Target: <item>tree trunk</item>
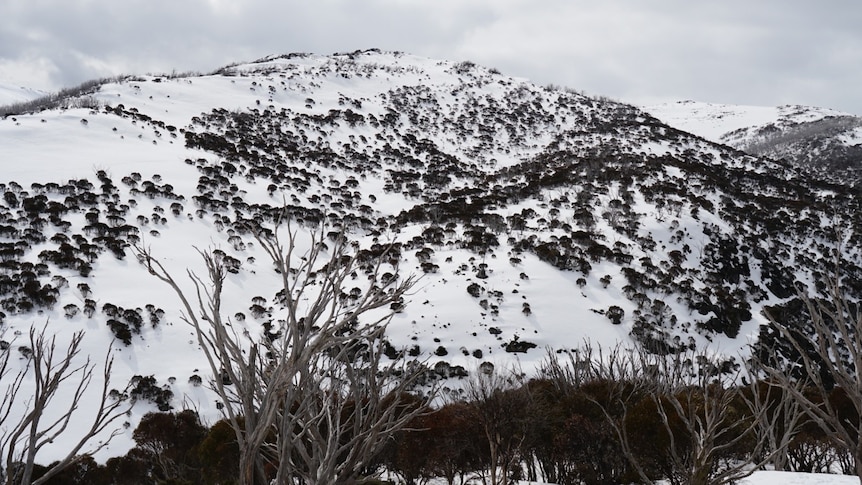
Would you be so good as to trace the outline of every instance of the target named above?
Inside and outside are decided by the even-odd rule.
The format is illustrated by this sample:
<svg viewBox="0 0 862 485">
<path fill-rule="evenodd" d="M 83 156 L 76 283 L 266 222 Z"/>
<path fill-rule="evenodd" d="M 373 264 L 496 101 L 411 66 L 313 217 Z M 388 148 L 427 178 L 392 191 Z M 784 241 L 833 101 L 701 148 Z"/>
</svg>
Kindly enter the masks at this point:
<svg viewBox="0 0 862 485">
<path fill-rule="evenodd" d="M 255 481 L 255 459 L 248 454 L 244 453 L 240 455 L 240 465 L 239 470 L 238 485 L 254 485 Z"/>
<path fill-rule="evenodd" d="M 497 481 L 497 457 L 496 448 L 492 443 L 490 447 L 490 451 L 489 455 L 490 461 L 489 473 L 491 485 L 499 485 Z"/>
<path fill-rule="evenodd" d="M 776 471 L 786 471 L 788 466 L 787 444 L 782 445 L 782 451 L 776 453 L 772 461 L 773 469 Z M 774 439 L 770 439 L 770 445 L 773 450 L 777 450 L 779 446 Z"/>
<path fill-rule="evenodd" d="M 856 474 L 860 481 L 860 485 L 862 485 L 862 440 L 857 440 L 856 446 L 854 452 Z"/>
<path fill-rule="evenodd" d="M 256 439 L 249 439 L 247 434 L 243 436 L 243 442 L 240 446 L 240 450 L 238 474 L 238 485 L 267 485 L 271 481 L 266 473 L 262 456 L 262 448 Z M 243 427 L 247 423 L 251 423 L 255 420 L 248 420 L 244 422 Z"/>
</svg>

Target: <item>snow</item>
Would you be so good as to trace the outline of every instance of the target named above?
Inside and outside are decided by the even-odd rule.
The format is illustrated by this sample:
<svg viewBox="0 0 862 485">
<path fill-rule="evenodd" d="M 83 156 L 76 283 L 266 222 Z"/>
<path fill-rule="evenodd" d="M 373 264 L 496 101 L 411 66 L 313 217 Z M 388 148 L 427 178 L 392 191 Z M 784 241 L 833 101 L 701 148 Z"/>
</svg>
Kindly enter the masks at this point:
<svg viewBox="0 0 862 485">
<path fill-rule="evenodd" d="M 0 106 L 29 101 L 45 95 L 47 93 L 29 88 L 7 84 L 0 82 Z"/>
<path fill-rule="evenodd" d="M 691 101 L 679 101 L 677 102 L 642 106 L 642 109 L 669 125 L 717 143 L 726 143 L 728 134 L 737 130 L 758 128 L 780 120 L 786 123 L 799 123 L 815 121 L 831 116 L 852 116 L 832 109 L 788 105 L 775 107 L 766 106 L 732 105 Z"/>
<path fill-rule="evenodd" d="M 213 155 L 184 147 L 183 138 L 133 118 L 107 115 L 100 110 L 62 109 L 0 120 L 0 158 L 3 162 L 3 183 L 16 182 L 27 190 L 32 183 L 59 182 L 83 178 L 94 180 L 96 171 L 105 170 L 118 186 L 120 177 L 138 171 L 146 181 L 156 176 L 187 196 L 180 217 L 165 213 L 167 223 L 142 225 L 143 242 L 170 269 L 186 291 L 193 289 L 184 270 L 204 273 L 196 247 L 230 249 L 226 234 L 213 228 L 212 220 L 195 217 L 192 200 L 199 173 L 184 161 Z M 54 272 L 68 278 L 69 286 L 53 310 L 41 310 L 35 321 L 32 315 L 17 315 L 7 318 L 7 336 L 24 335 L 31 325 L 47 323 L 62 342 L 78 329 L 86 331 L 84 347 L 97 363 L 111 347 L 115 358 L 111 387 L 119 387 L 133 375 L 155 375 L 160 385 L 169 385 L 174 393 L 174 406 L 195 408 L 210 425 L 220 417 L 212 395 L 188 382 L 195 373 L 206 379 L 210 373 L 190 327 L 182 321 L 178 300 L 168 287 L 152 279 L 130 254 L 123 261 L 104 254 L 93 266 L 94 277 L 84 278 L 69 270 Z M 608 303 L 581 293 L 574 279 L 532 259 L 540 269 L 522 282 L 518 274 L 523 270 L 510 264 L 505 256 L 508 246 L 503 246 L 498 259 L 487 258 L 491 279 L 482 284 L 522 290 L 522 296 L 502 303 L 500 319 L 478 313 L 478 303 L 459 286 L 446 282 L 476 255 L 457 248 L 439 248 L 432 261 L 441 266 L 440 274 L 423 277 L 410 304 L 418 306 L 428 300 L 427 312 L 395 315 L 388 335 L 395 346 L 419 345 L 428 354 L 442 344 L 449 350 L 448 362 L 471 369 L 480 361 L 461 352 L 483 351 L 484 359 L 506 367 L 511 358 L 487 331 L 487 327 L 500 326 L 508 339 L 514 334 L 536 342 L 539 347 L 555 344 L 554 335 L 570 334 L 573 322 L 601 330 L 592 336 L 616 342 L 626 330 L 607 326 L 603 318 L 589 311 L 588 306 Z M 253 72 L 246 77 L 218 75 L 171 79 L 155 76 L 104 85 L 95 97 L 108 106 L 124 106 L 181 129 L 188 127 L 194 118 L 215 108 L 246 110 L 269 104 L 304 112 L 324 114 L 339 106 L 339 96 L 364 99 L 362 113 L 385 114 L 374 100 L 374 93 L 387 93 L 392 83 L 380 76 L 344 78 L 326 75 L 316 84 L 301 77 L 330 61 L 314 56 L 234 66 L 235 72 Z M 99 312 L 92 320 L 80 314 L 68 320 L 61 309 L 68 304 L 82 306 L 84 297 L 74 289 L 81 282 L 89 284 L 101 307 L 105 302 L 132 309 L 150 303 L 166 311 L 164 322 L 154 329 L 147 324 L 131 346 L 115 343 Z M 225 305 L 227 315 L 247 311 L 249 297 L 259 294 L 270 300 L 278 281 L 258 248 L 249 247 L 240 258 L 254 257 L 258 263 L 244 265 L 244 271 L 228 278 Z M 370 55 L 363 61 L 372 67 L 383 64 L 402 85 L 420 85 L 432 76 L 453 88 L 459 84 L 449 64 L 411 56 L 398 57 Z M 126 418 L 127 429 L 95 457 L 100 460 L 122 454 L 133 445 L 130 434 L 143 414 L 156 409 L 147 403 L 137 403 Z M 378 197 L 372 207 L 385 214 L 395 214 L 410 204 L 400 192 L 384 193 L 377 178 L 362 182 L 362 192 Z M 243 183 L 244 201 L 278 203 L 280 196 L 268 197 L 260 184 Z M 139 197 L 127 220 L 134 221 L 134 213 L 149 217 L 158 206 L 165 208 L 169 202 Z M 49 461 L 65 453 L 66 441 L 59 440 L 39 453 L 39 461 Z M 99 386 L 96 382 L 79 408 L 93 410 Z M 573 309 L 573 302 L 553 297 L 555 291 L 569 292 L 583 302 Z M 258 73 L 270 67 L 286 70 L 294 79 Z M 532 302 L 535 312 L 530 318 L 521 313 L 522 298 Z M 346 133 L 335 132 L 330 139 L 333 147 L 348 140 Z M 466 149 L 454 140 L 440 142 L 457 154 Z M 551 139 L 545 134 L 527 154 L 535 152 Z M 540 350 L 530 354 L 531 368 L 544 355 Z M 384 235 L 381 240 L 410 238 L 407 233 Z M 500 164 L 521 161 L 498 153 Z M 238 324 L 256 332 L 257 321 Z M 344 181 L 344 175 L 331 170 L 328 176 Z M 37 245 L 30 253 L 32 260 L 44 248 Z M 315 99 L 312 108 L 305 107 L 307 97 Z M 82 214 L 71 214 L 70 220 L 82 221 Z M 561 314 L 572 315 L 568 320 L 551 318 Z M 66 390 L 56 401 L 69 400 Z M 84 412 L 74 422 L 87 422 Z M 572 336 L 572 342 L 581 342 L 583 337 Z M 274 94 L 264 84 L 277 86 Z M 503 88 L 488 91 L 499 96 Z M 418 266 L 405 270 L 422 273 Z M 33 385 L 27 381 L 24 394 Z M 75 439 L 73 431 L 65 439 Z"/>
<path fill-rule="evenodd" d="M 739 482 L 742 485 L 857 485 L 859 482 L 859 478 L 854 476 L 831 474 L 800 473 L 796 472 L 762 471 L 757 471 L 750 477 Z"/>
<path fill-rule="evenodd" d="M 779 110 L 774 107 L 727 105 L 689 101 L 679 101 L 681 102 L 642 106 L 644 110 L 668 124 L 680 129 L 703 137 L 711 141 L 719 142 L 722 136 L 729 132 L 755 125 L 761 125 L 775 120 Z"/>
<path fill-rule="evenodd" d="M 862 126 L 861 126 L 854 129 L 839 135 L 838 138 L 842 143 L 848 146 L 855 146 L 862 145 Z"/>
</svg>

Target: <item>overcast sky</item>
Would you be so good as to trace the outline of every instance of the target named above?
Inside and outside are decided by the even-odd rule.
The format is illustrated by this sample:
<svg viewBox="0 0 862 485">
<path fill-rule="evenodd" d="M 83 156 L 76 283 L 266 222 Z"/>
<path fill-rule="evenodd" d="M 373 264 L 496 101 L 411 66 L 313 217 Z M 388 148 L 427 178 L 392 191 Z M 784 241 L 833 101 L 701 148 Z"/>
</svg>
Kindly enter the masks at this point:
<svg viewBox="0 0 862 485">
<path fill-rule="evenodd" d="M 93 78 L 113 75 L 196 70 L 207 72 L 226 64 L 291 52 L 332 53 L 375 47 L 442 59 L 471 61 L 542 84 L 552 83 L 637 103 L 687 99 L 724 103 L 766 105 L 802 104 L 827 107 L 862 115 L 862 0 L 273 0 L 0 0 L 0 82 L 52 91 Z"/>
</svg>

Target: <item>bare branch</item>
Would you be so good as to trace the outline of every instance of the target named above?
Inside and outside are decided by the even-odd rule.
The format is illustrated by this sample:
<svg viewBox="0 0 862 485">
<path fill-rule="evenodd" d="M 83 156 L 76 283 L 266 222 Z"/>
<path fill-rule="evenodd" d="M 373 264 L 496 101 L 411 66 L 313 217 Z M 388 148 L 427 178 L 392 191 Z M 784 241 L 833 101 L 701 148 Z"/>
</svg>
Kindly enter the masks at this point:
<svg viewBox="0 0 862 485">
<path fill-rule="evenodd" d="M 101 395 L 95 407 L 95 414 L 88 428 L 70 448 L 65 456 L 55 463 L 37 480 L 31 481 L 36 456 L 41 449 L 66 434 L 73 418 L 78 419 L 78 411 L 85 393 L 92 382 L 96 366 L 87 357 L 82 364 L 74 364 L 80 351 L 84 334 L 80 331 L 73 334 L 63 353 L 58 353 L 56 337 L 46 337 L 47 325 L 40 330 L 31 327 L 29 334 L 29 346 L 30 352 L 26 368 L 21 370 L 7 387 L 0 409 L 2 413 L 4 427 L 0 442 L 0 449 L 4 454 L 7 483 L 32 483 L 37 485 L 44 483 L 68 466 L 94 438 L 101 437 L 102 441 L 90 447 L 84 453 L 93 453 L 105 447 L 119 432 L 120 428 L 113 429 L 106 437 L 103 433 L 124 414 L 123 401 L 110 398 L 110 377 L 113 362 L 112 351 L 108 350 L 103 368 Z M 28 370 L 33 374 L 35 389 L 24 405 L 24 413 L 18 421 L 9 421 L 13 404 L 19 398 L 23 379 Z M 53 403 L 61 389 L 67 390 L 71 385 L 73 389 L 63 409 L 57 410 Z M 8 372 L 8 349 L 2 360 L 2 375 Z M 43 419 L 49 411 L 53 414 L 60 413 L 57 417 L 47 423 Z"/>
<path fill-rule="evenodd" d="M 195 293 L 196 309 L 164 266 L 145 248 L 137 246 L 138 259 L 159 279 L 172 287 L 184 307 L 183 319 L 193 327 L 213 373 L 212 388 L 220 398 L 240 446 L 240 484 L 266 480 L 264 462 L 277 468 L 278 483 L 299 477 L 318 484 L 349 481 L 357 476 L 387 438 L 405 424 L 417 411 L 405 408 L 406 390 L 421 371 L 407 366 L 381 366 L 382 339 L 387 324 L 416 280 L 411 277 L 381 281 L 383 261 L 377 260 L 368 288 L 355 299 L 347 301 L 344 286 L 358 268 L 357 256 L 348 254 L 344 238 L 339 238 L 326 256 L 323 247 L 323 227 L 312 235 L 310 249 L 300 255 L 297 245 L 297 233 L 286 224 L 287 242 L 283 246 L 278 225 L 272 230 L 256 227 L 252 233 L 282 279 L 277 299 L 282 306 L 282 325 L 263 338 L 239 333 L 222 318 L 221 298 L 227 275 L 220 257 L 215 252 L 199 251 L 207 269 L 206 279 L 188 271 Z M 419 400 L 421 409 L 427 401 Z M 268 441 L 274 434 L 276 443 Z"/>
<path fill-rule="evenodd" d="M 862 315 L 856 303 L 850 301 L 843 292 L 838 278 L 834 277 L 826 283 L 826 299 L 813 299 L 802 287 L 797 287 L 797 295 L 810 319 L 810 334 L 804 334 L 787 323 L 779 321 L 769 314 L 770 321 L 784 341 L 788 342 L 796 354 L 797 364 L 802 370 L 804 386 L 790 373 L 782 362 L 760 360 L 757 367 L 768 379 L 787 391 L 792 399 L 818 424 L 828 437 L 851 452 L 855 458 L 856 474 L 862 479 L 862 402 L 862 388 L 860 384 L 858 371 L 862 365 Z M 840 409 L 836 403 L 840 401 L 849 405 L 850 409 Z"/>
</svg>

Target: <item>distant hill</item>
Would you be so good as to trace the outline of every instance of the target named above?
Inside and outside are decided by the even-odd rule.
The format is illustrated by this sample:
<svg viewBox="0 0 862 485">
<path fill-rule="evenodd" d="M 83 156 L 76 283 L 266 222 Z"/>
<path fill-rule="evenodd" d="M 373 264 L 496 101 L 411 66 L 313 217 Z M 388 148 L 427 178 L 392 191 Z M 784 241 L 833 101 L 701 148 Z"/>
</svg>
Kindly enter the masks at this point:
<svg viewBox="0 0 862 485">
<path fill-rule="evenodd" d="M 784 159 L 827 178 L 858 185 L 862 171 L 862 118 L 857 116 L 828 109 L 800 106 L 765 107 L 724 105 L 689 101 L 649 106 L 643 108 L 668 124 L 711 140 L 729 145 L 752 154 L 778 159 Z"/>
</svg>

